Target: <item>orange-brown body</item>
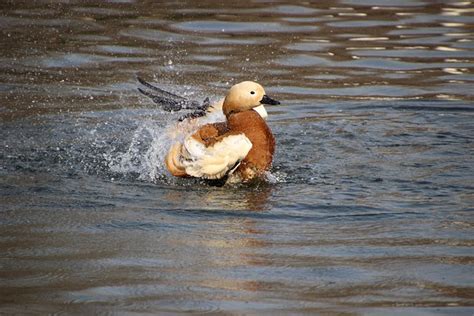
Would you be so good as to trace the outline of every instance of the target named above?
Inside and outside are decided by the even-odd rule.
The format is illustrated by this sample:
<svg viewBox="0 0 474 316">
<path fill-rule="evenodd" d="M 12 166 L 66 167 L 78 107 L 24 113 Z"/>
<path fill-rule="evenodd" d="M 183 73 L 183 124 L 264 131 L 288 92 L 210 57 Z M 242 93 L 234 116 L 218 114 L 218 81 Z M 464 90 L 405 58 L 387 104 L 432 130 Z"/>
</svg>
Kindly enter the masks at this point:
<svg viewBox="0 0 474 316">
<path fill-rule="evenodd" d="M 254 110 L 251 110 L 232 114 L 228 118 L 228 125 L 230 130 L 234 132 L 240 132 L 245 134 L 252 144 L 252 148 L 245 158 L 241 163 L 236 172 L 245 180 L 251 178 L 255 175 L 259 175 L 271 167 L 275 146 L 275 139 L 270 129 L 263 118 Z"/>
<path fill-rule="evenodd" d="M 263 118 L 255 110 L 248 110 L 243 112 L 231 113 L 228 117 L 227 122 L 210 124 L 205 125 L 198 130 L 192 137 L 208 146 L 211 146 L 226 136 L 244 133 L 253 145 L 251 149 L 236 171 L 236 172 L 243 180 L 247 180 L 261 174 L 270 168 L 275 148 L 275 139 L 270 129 Z"/>
</svg>

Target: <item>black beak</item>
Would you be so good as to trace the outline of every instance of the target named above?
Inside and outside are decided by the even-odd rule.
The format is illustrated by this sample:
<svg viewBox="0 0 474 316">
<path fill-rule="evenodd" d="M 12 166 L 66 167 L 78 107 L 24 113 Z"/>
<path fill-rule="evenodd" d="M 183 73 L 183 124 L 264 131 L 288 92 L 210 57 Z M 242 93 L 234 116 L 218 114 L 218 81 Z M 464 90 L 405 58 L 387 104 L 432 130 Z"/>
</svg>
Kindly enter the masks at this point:
<svg viewBox="0 0 474 316">
<path fill-rule="evenodd" d="M 274 105 L 279 105 L 280 103 L 280 102 L 271 98 L 266 95 L 265 94 L 260 102 L 261 104 Z"/>
</svg>

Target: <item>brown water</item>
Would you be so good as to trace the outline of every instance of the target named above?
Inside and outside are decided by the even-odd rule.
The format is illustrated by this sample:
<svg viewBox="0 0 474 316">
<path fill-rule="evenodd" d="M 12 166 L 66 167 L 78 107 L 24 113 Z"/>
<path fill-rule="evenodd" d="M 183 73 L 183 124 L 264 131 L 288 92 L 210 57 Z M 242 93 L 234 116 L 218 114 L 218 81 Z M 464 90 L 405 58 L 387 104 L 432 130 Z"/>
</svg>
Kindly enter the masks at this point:
<svg viewBox="0 0 474 316">
<path fill-rule="evenodd" d="M 0 3 L 0 314 L 141 314 L 222 312 L 252 314 L 273 314 L 472 315 L 474 311 L 473 223 L 474 187 L 474 7 L 471 1 L 386 0 L 296 1 L 4 1 Z M 269 123 L 277 140 L 277 151 L 269 182 L 254 185 L 216 188 L 197 181 L 172 179 L 163 168 L 162 157 L 170 143 L 163 132 L 180 115 L 166 113 L 136 91 L 136 74 L 167 89 L 201 101 L 206 95 L 216 100 L 233 84 L 243 80 L 259 80 L 270 94 L 283 104 L 269 109 Z"/>
</svg>

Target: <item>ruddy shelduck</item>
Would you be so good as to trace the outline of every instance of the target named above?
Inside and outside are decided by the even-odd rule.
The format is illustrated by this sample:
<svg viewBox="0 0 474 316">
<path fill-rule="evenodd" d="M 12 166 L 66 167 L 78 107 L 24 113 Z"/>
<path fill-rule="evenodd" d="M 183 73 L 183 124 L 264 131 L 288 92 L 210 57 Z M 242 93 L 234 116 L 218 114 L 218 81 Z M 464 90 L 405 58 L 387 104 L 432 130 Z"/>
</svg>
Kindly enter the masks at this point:
<svg viewBox="0 0 474 316">
<path fill-rule="evenodd" d="M 271 166 L 275 148 L 275 139 L 265 120 L 267 113 L 263 105 L 276 105 L 280 103 L 266 95 L 264 88 L 258 83 L 250 81 L 245 81 L 232 86 L 223 100 L 216 104 L 210 106 L 208 98 L 200 106 L 198 102 L 188 100 L 155 87 L 139 79 L 141 83 L 157 92 L 164 92 L 160 96 L 141 90 L 140 91 L 153 99 L 156 103 L 160 103 L 170 111 L 177 111 L 183 109 L 195 109 L 193 112 L 181 118 L 182 121 L 191 123 L 197 118 L 205 115 L 211 111 L 222 111 L 226 121 L 202 125 L 185 137 L 183 141 L 179 141 L 172 144 L 165 158 L 165 164 L 170 173 L 177 177 L 194 177 L 213 180 L 227 180 L 233 182 L 247 182 L 252 179 L 263 176 Z"/>
</svg>

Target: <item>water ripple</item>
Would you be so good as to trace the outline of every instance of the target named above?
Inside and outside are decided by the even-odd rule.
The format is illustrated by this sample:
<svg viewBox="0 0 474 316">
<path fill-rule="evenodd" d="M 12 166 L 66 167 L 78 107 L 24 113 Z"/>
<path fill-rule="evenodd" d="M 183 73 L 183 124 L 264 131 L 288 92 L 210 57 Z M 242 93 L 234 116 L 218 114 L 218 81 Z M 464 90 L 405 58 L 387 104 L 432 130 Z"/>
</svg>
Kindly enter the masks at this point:
<svg viewBox="0 0 474 316">
<path fill-rule="evenodd" d="M 2 39 L 0 65 L 0 223 L 1 277 L 0 314 L 175 314 L 180 313 L 255 314 L 470 314 L 472 309 L 473 241 L 472 237 L 474 126 L 472 7 L 470 1 L 381 0 L 302 1 L 198 2 L 112 0 L 108 1 L 17 2 L 2 6 Z M 218 101 L 233 83 L 251 79 L 262 83 L 268 93 L 283 103 L 269 109 L 268 123 L 276 138 L 275 161 L 265 180 L 247 185 L 214 187 L 195 179 L 176 179 L 167 172 L 162 160 L 173 140 L 166 132 L 181 113 L 167 113 L 137 92 L 137 74 L 165 89 L 201 102 L 206 96 Z"/>
</svg>

